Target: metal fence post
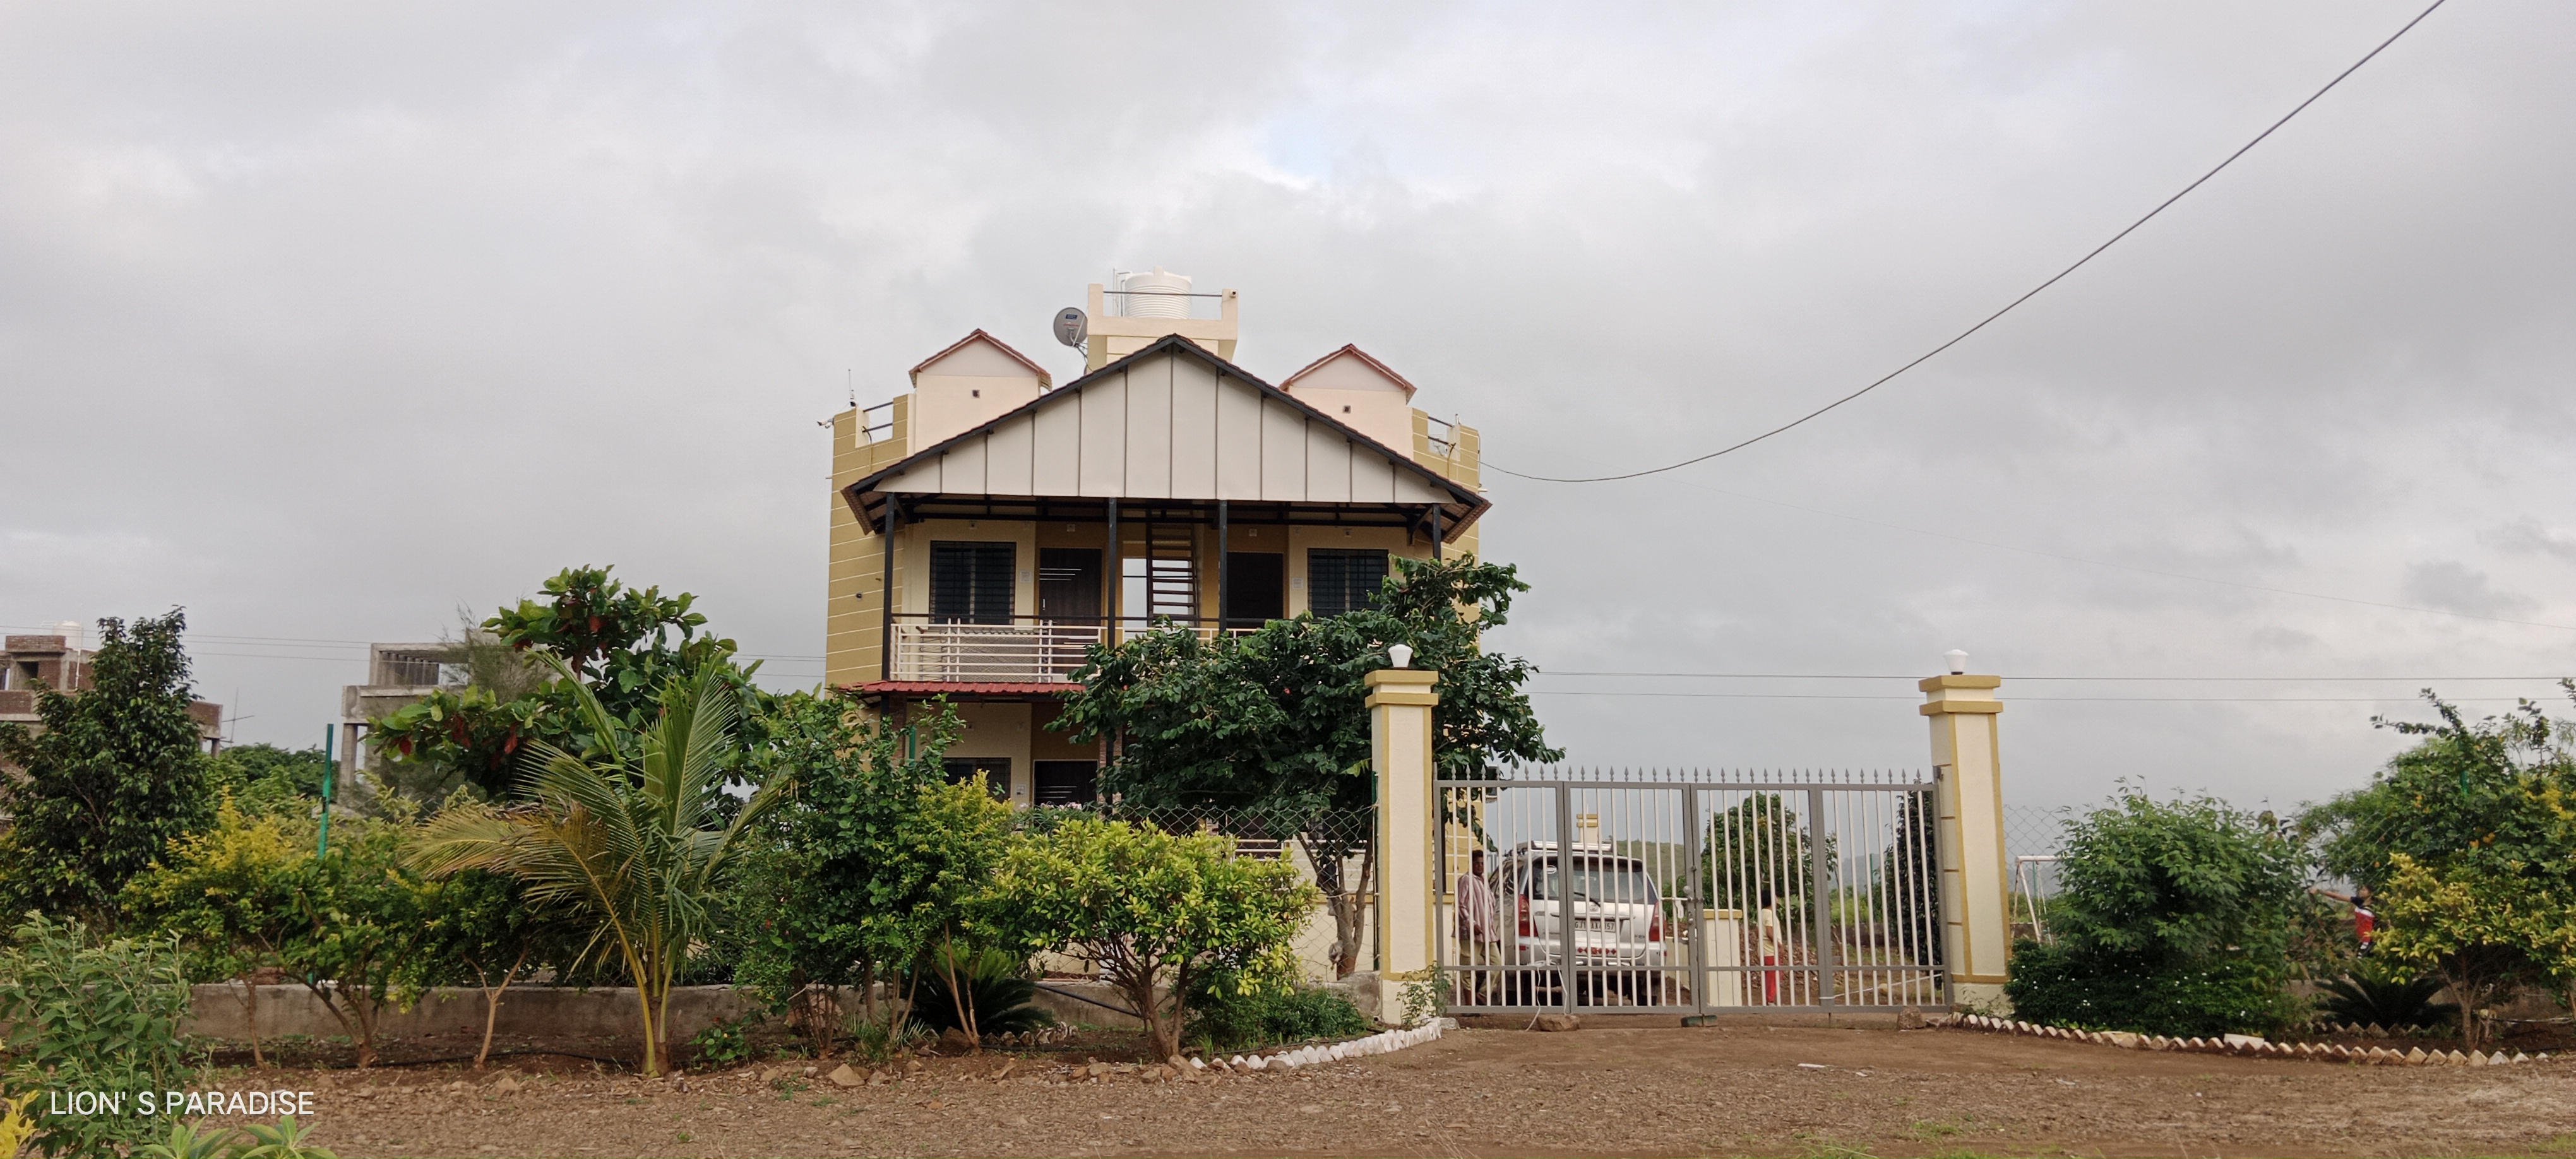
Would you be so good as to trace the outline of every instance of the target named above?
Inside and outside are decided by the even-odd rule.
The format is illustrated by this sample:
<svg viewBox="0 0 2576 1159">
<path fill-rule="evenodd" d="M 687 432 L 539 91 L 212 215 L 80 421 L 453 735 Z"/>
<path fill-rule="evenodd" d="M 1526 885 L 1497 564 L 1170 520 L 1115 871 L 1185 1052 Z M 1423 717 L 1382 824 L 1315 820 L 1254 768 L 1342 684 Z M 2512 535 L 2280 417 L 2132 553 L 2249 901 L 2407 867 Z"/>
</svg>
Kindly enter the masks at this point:
<svg viewBox="0 0 2576 1159">
<path fill-rule="evenodd" d="M 1815 963 L 1815 1000 L 1817 1005 L 1834 1005 L 1833 985 L 1834 980 L 1833 941 L 1831 935 L 1831 899 L 1828 893 L 1830 870 L 1825 827 L 1824 790 L 1811 787 L 1808 791 L 1808 841 L 1810 886 L 1811 962 Z"/>
<path fill-rule="evenodd" d="M 1560 1003 L 1570 1014 L 1576 1006 L 1574 957 L 1575 953 L 1571 848 L 1574 829 L 1571 785 L 1560 784 L 1555 788 L 1558 809 L 1557 872 L 1555 898 L 1560 940 Z"/>
<path fill-rule="evenodd" d="M 1702 870 L 1702 849 L 1699 825 L 1698 791 L 1695 786 L 1685 785 L 1682 790 L 1685 855 L 1686 859 L 1684 913 L 1677 915 L 1676 934 L 1682 927 L 1691 930 L 1689 962 L 1692 1003 L 1696 1012 L 1705 1015 L 1709 1010 L 1707 959 L 1708 942 L 1713 934 L 1713 925 L 1702 917 L 1708 909 L 1707 887 Z"/>
</svg>

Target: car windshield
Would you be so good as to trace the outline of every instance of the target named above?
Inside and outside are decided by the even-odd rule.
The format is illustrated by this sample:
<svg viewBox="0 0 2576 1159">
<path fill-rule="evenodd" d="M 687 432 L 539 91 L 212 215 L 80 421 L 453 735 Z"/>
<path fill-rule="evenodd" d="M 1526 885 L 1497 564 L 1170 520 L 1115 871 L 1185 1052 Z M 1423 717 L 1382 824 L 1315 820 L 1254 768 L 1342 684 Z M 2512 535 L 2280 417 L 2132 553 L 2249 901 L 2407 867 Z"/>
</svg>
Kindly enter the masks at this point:
<svg viewBox="0 0 2576 1159">
<path fill-rule="evenodd" d="M 1573 900 L 1603 903 L 1651 904 L 1656 901 L 1656 895 L 1642 864 L 1631 860 L 1590 859 L 1578 858 L 1571 866 Z M 1557 900 L 1558 863 L 1551 857 L 1534 861 L 1531 895 L 1535 900 Z"/>
</svg>

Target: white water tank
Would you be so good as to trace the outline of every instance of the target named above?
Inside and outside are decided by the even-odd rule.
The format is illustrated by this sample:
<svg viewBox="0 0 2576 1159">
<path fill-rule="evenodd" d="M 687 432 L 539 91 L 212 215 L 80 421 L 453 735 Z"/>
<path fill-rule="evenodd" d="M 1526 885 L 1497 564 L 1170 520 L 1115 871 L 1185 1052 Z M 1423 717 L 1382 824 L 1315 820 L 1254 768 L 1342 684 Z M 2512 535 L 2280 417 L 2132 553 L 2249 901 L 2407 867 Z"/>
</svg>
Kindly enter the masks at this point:
<svg viewBox="0 0 2576 1159">
<path fill-rule="evenodd" d="M 1192 280 L 1188 275 L 1172 273 L 1157 265 L 1151 272 L 1129 272 L 1120 274 L 1118 289 L 1126 293 L 1123 312 L 1128 317 L 1182 319 L 1190 317 L 1190 298 L 1186 296 L 1191 290 Z M 1159 291 L 1151 293 L 1139 293 L 1135 291 Z"/>
</svg>

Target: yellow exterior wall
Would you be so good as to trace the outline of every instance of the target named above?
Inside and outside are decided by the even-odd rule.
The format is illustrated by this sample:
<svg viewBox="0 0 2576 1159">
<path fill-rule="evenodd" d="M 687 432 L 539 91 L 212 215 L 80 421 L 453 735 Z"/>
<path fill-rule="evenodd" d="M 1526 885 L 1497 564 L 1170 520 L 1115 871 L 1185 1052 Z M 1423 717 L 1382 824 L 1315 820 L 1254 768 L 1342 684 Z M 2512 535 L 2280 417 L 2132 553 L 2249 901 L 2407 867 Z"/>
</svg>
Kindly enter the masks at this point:
<svg viewBox="0 0 2576 1159">
<path fill-rule="evenodd" d="M 829 548 L 827 565 L 826 684 L 837 686 L 877 679 L 881 668 L 883 610 L 881 599 L 883 551 L 874 530 L 860 524 L 840 492 L 853 482 L 902 459 L 909 444 L 910 398 L 902 395 L 892 402 L 892 432 L 874 442 L 861 442 L 860 410 L 844 411 L 832 419 L 832 481 L 829 494 Z M 899 606 L 903 596 L 903 568 L 898 561 L 896 595 Z"/>
<path fill-rule="evenodd" d="M 1459 425 L 1453 426 L 1454 445 L 1450 454 L 1443 455 L 1434 450 L 1430 434 L 1430 415 L 1417 408 L 1411 411 L 1413 436 L 1412 457 L 1416 463 L 1454 482 L 1481 493 L 1480 434 L 1476 428 Z M 1481 520 L 1448 545 L 1445 554 L 1450 557 L 1481 556 L 1480 547 Z"/>
<path fill-rule="evenodd" d="M 953 705 L 964 729 L 946 752 L 947 757 L 979 757 L 1008 759 L 1011 763 L 1011 803 L 1029 804 L 1033 781 L 1031 761 L 1034 705 L 1023 702 L 968 702 Z"/>
</svg>

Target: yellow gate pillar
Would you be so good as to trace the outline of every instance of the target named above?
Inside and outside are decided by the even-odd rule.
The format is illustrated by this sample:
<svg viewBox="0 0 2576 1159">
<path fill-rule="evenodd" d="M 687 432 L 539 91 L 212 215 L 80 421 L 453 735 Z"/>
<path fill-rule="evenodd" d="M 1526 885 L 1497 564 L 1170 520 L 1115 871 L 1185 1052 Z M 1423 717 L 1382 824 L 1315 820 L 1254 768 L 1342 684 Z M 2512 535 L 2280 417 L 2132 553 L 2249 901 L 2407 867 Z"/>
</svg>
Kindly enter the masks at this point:
<svg viewBox="0 0 2576 1159">
<path fill-rule="evenodd" d="M 1371 731 L 1371 761 L 1376 780 L 1376 937 L 1381 1021 L 1402 1022 L 1404 976 L 1418 976 L 1434 965 L 1437 882 L 1433 863 L 1435 814 L 1432 712 L 1438 701 L 1436 672 L 1409 669 L 1410 648 L 1391 648 L 1396 666 L 1366 673 Z"/>
<path fill-rule="evenodd" d="M 2009 945 L 2008 877 L 2005 858 L 1997 717 L 2004 706 L 1995 693 L 2001 677 L 1965 673 L 1965 652 L 1948 652 L 1949 672 L 1918 683 L 1928 700 L 1918 709 L 1929 721 L 1937 790 L 1940 911 L 1943 916 L 1943 959 L 1957 1003 L 1994 1007 L 2002 1003 Z"/>
</svg>

